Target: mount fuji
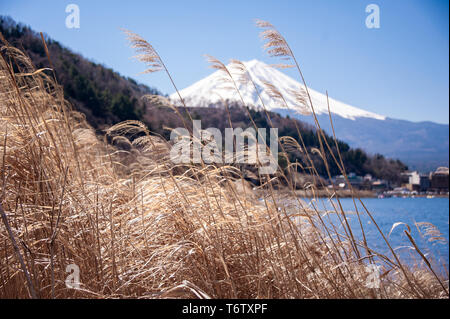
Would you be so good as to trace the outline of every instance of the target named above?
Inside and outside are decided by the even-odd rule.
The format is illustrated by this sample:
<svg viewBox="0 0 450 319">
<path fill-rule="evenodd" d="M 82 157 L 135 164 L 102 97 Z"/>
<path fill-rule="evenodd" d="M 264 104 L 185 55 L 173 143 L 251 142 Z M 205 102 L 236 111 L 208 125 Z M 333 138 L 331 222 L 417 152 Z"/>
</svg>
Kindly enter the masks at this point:
<svg viewBox="0 0 450 319">
<path fill-rule="evenodd" d="M 412 169 L 416 169 L 424 172 L 436 169 L 439 166 L 449 166 L 449 126 L 445 124 L 439 124 L 431 122 L 413 122 L 389 118 L 336 100 L 330 97 L 329 103 L 337 137 L 353 147 L 359 147 L 372 154 L 381 154 L 388 157 L 400 159 Z M 252 60 L 244 63 L 249 75 L 255 83 L 262 100 L 267 110 L 292 117 L 305 122 L 314 123 L 313 116 L 303 115 L 305 107 L 300 106 L 293 91 L 298 92 L 305 86 L 280 71 L 258 60 Z M 223 83 L 224 73 L 219 70 L 186 88 L 179 91 L 187 106 L 194 107 L 216 107 L 226 100 L 230 103 L 235 102 L 242 104 L 240 97 L 235 90 L 231 90 Z M 329 118 L 327 96 L 308 87 L 315 112 L 322 128 L 332 134 Z M 246 104 L 261 108 L 262 104 L 253 85 L 236 81 L 237 85 Z M 277 90 L 282 94 L 289 108 L 272 97 L 264 82 L 268 82 L 276 86 Z M 180 101 L 178 96 L 175 92 L 170 97 L 174 104 L 179 105 Z"/>
</svg>

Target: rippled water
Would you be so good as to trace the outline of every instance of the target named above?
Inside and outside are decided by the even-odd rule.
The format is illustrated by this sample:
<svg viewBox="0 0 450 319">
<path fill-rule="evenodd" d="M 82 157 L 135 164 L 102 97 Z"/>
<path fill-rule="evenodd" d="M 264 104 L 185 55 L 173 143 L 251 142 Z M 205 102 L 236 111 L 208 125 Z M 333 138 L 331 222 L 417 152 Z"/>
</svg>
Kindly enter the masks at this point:
<svg viewBox="0 0 450 319">
<path fill-rule="evenodd" d="M 365 198 L 361 200 L 371 213 L 384 234 L 388 235 L 394 223 L 402 222 L 408 224 L 411 229 L 411 234 L 422 252 L 427 254 L 427 258 L 430 257 L 435 265 L 441 265 L 444 261 L 446 270 L 448 269 L 449 257 L 449 198 L 385 198 L 381 199 L 375 198 Z M 391 232 L 389 239 L 392 246 L 405 262 L 410 263 L 414 263 L 414 258 L 419 256 L 414 251 L 410 242 L 404 232 L 406 226 L 400 225 Z M 367 214 L 362 213 L 361 218 L 363 226 L 369 246 L 379 252 L 392 256 L 386 244 Z M 442 235 L 443 240 L 438 240 L 430 241 L 430 236 L 424 236 L 420 234 L 414 222 L 428 222 L 436 226 Z M 303 199 L 310 205 L 314 205 L 322 211 L 334 209 L 329 199 L 320 199 L 312 202 L 308 199 Z M 356 238 L 362 240 L 361 228 L 356 214 L 350 213 L 348 217 Z M 355 207 L 352 198 L 345 198 L 340 200 L 342 204 L 344 211 L 355 212 Z M 339 221 L 336 214 L 327 214 L 325 220 L 328 220 L 339 226 Z M 359 202 L 356 209 L 361 212 L 365 211 Z M 342 226 L 339 230 L 343 231 Z"/>
</svg>

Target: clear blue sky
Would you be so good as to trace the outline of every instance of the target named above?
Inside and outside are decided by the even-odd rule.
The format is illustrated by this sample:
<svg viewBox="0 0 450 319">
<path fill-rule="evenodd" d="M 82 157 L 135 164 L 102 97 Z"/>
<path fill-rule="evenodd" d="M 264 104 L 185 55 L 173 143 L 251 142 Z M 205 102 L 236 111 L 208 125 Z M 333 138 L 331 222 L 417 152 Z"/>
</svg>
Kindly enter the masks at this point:
<svg viewBox="0 0 450 319">
<path fill-rule="evenodd" d="M 149 40 L 163 57 L 179 88 L 183 88 L 212 73 L 202 54 L 211 54 L 224 61 L 234 58 L 244 60 L 257 59 L 270 63 L 276 63 L 262 51 L 258 31 L 252 22 L 256 18 L 268 20 L 278 28 L 288 40 L 301 64 L 309 86 L 321 92 L 328 90 L 331 97 L 358 107 L 391 117 L 416 121 L 428 120 L 443 123 L 449 123 L 449 1 L 427 0 L 344 0 L 311 0 L 271 1 L 265 0 L 228 1 L 205 0 L 177 1 L 116 1 L 92 0 L 50 1 L 0 0 L 0 13 L 30 26 L 37 31 L 43 31 L 66 46 L 96 62 L 102 63 L 126 76 L 130 76 L 141 82 L 158 88 L 164 93 L 173 93 L 168 79 L 162 74 L 138 75 L 145 67 L 130 58 L 133 54 L 119 28 L 128 28 Z M 66 14 L 65 9 L 72 2 L 80 7 L 81 29 L 67 29 L 65 25 Z M 372 2 L 380 6 L 380 29 L 369 29 L 365 27 L 366 6 Z M 287 71 L 289 75 L 296 77 L 295 73 Z"/>
</svg>

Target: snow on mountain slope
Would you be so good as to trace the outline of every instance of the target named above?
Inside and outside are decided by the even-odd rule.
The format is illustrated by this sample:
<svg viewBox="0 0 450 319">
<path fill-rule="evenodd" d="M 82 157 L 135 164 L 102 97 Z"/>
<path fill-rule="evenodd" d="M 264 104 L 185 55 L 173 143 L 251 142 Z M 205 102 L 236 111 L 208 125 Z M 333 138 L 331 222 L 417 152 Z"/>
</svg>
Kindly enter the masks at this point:
<svg viewBox="0 0 450 319">
<path fill-rule="evenodd" d="M 295 109 L 297 104 L 295 97 L 289 90 L 298 90 L 305 87 L 300 83 L 274 68 L 258 60 L 252 60 L 247 62 L 243 62 L 253 80 L 256 84 L 266 107 L 269 110 L 279 109 L 283 107 L 280 103 L 270 97 L 263 83 L 265 81 L 272 83 L 283 95 L 290 109 Z M 221 101 L 221 97 L 226 100 L 240 102 L 239 96 L 235 90 L 226 89 L 222 80 L 224 76 L 222 71 L 217 71 L 212 74 L 188 87 L 180 91 L 181 96 L 184 98 L 187 106 L 200 107 L 207 107 L 212 105 Z M 373 118 L 379 120 L 386 120 L 385 116 L 366 111 L 333 99 L 329 97 L 331 112 L 344 118 L 354 120 L 359 117 Z M 244 100 L 247 104 L 261 107 L 261 103 L 255 91 L 255 88 L 250 84 L 238 83 L 238 85 Z M 328 109 L 326 95 L 308 88 L 310 93 L 316 114 L 328 114 Z M 170 97 L 173 102 L 178 105 L 180 104 L 178 95 L 174 93 Z"/>
</svg>

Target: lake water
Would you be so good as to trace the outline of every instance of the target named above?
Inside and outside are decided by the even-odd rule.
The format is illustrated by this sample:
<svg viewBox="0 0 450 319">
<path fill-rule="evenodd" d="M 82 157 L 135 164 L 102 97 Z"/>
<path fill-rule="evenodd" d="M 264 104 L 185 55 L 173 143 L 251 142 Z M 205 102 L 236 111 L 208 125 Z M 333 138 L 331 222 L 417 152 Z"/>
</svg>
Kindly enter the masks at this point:
<svg viewBox="0 0 450 319">
<path fill-rule="evenodd" d="M 408 224 L 411 229 L 411 234 L 421 251 L 428 254 L 425 256 L 432 258 L 435 265 L 443 272 L 442 262 L 445 263 L 445 268 L 448 269 L 449 259 L 449 198 L 385 198 L 381 199 L 375 198 L 363 198 L 362 201 L 370 212 L 381 229 L 387 237 L 394 223 L 401 222 Z M 418 256 L 411 247 L 412 245 L 404 233 L 406 226 L 400 225 L 392 231 L 389 237 L 389 241 L 391 245 L 406 263 L 414 263 L 414 257 Z M 367 214 L 361 213 L 361 219 L 366 235 L 367 241 L 370 247 L 378 252 L 392 256 L 386 244 Z M 428 222 L 436 226 L 442 235 L 444 241 L 430 241 L 429 237 L 421 236 L 414 222 Z M 361 228 L 356 214 L 351 213 L 346 216 L 348 216 L 354 235 L 358 239 L 362 240 Z M 320 210 L 332 210 L 333 207 L 328 199 L 318 199 L 312 203 Z M 344 211 L 355 212 L 355 207 L 352 198 L 344 198 L 340 200 L 343 207 Z M 336 214 L 327 214 L 333 224 L 338 225 L 339 221 Z M 357 208 L 359 212 L 364 212 L 362 205 L 358 202 Z M 303 199 L 310 205 L 312 204 L 309 199 Z M 344 231 L 341 226 L 340 230 Z"/>
</svg>

